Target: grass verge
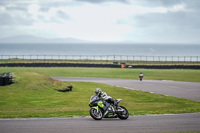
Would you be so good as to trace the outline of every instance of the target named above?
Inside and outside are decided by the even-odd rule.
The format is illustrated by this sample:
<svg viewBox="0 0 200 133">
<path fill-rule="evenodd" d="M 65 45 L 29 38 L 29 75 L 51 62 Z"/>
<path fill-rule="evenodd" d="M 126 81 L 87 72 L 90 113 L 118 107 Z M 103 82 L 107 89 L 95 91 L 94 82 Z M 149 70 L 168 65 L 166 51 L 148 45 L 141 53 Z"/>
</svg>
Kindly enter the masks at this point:
<svg viewBox="0 0 200 133">
<path fill-rule="evenodd" d="M 90 97 L 93 93 L 94 89 L 98 87 L 102 88 L 106 93 L 114 98 L 114 99 L 119 98 L 123 99 L 120 104 L 126 107 L 129 111 L 130 115 L 156 114 L 177 113 L 181 113 L 200 112 L 200 102 L 193 101 L 184 99 L 161 95 L 157 94 L 153 94 L 146 92 L 131 90 L 118 87 L 95 83 L 75 82 L 70 82 L 73 87 L 73 91 L 64 93 L 62 92 L 55 91 L 55 89 L 61 89 L 65 87 L 69 82 L 62 82 L 54 80 L 42 74 L 32 71 L 28 72 L 22 68 L 19 72 L 15 71 L 14 74 L 16 78 L 15 83 L 9 86 L 0 86 L 0 118 L 18 118 L 41 117 L 54 117 L 85 116 L 89 116 L 89 107 L 88 105 Z"/>
<path fill-rule="evenodd" d="M 139 73 L 143 71 L 144 76 L 144 80 L 168 80 L 179 81 L 196 82 L 200 82 L 200 70 L 184 69 L 130 69 L 110 68 L 89 68 L 83 67 L 85 68 L 77 67 L 54 67 L 50 68 L 33 67 L 0 67 L 0 73 L 7 72 L 37 72 L 37 73 L 49 76 L 54 76 L 73 77 L 87 77 L 106 78 L 112 78 L 131 79 L 138 79 Z"/>
</svg>

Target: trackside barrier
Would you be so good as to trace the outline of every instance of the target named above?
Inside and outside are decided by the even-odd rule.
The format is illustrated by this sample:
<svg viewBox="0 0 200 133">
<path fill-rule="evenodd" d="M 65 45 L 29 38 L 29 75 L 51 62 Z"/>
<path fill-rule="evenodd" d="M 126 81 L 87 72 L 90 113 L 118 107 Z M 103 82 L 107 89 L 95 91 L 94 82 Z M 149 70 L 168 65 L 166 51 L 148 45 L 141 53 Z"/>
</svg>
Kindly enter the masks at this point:
<svg viewBox="0 0 200 133">
<path fill-rule="evenodd" d="M 0 67 L 97 67 L 114 68 L 121 68 L 121 65 L 109 64 L 94 64 L 78 63 L 2 63 L 1 62 Z M 200 69 L 200 65 L 123 65 L 123 68 L 137 68 L 154 69 Z"/>
<path fill-rule="evenodd" d="M 0 67 L 101 67 L 116 68 L 120 68 L 120 65 L 108 64 L 91 64 L 79 63 L 81 64 L 77 63 L 2 63 L 1 65 L 0 63 Z"/>
<path fill-rule="evenodd" d="M 154 56 L 136 55 L 0 55 L 0 60 L 2 60 L 2 63 L 6 62 L 10 60 L 15 61 L 36 61 L 45 61 L 43 62 L 50 61 L 48 62 L 59 60 L 73 61 L 82 60 L 93 60 L 110 61 L 114 61 L 112 62 L 119 61 L 167 61 L 165 62 L 169 61 L 188 62 L 200 62 L 200 56 L 196 55 L 197 56 Z"/>
</svg>

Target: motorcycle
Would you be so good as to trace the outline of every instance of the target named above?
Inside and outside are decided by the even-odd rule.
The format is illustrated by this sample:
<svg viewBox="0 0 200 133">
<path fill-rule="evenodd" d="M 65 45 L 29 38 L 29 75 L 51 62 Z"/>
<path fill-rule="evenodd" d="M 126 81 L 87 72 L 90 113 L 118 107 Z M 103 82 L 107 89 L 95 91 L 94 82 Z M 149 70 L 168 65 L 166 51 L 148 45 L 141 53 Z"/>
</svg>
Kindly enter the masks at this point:
<svg viewBox="0 0 200 133">
<path fill-rule="evenodd" d="M 124 107 L 122 106 L 118 106 L 118 103 L 123 99 L 116 99 L 115 101 L 117 105 L 116 106 L 100 99 L 97 96 L 93 95 L 90 99 L 90 104 L 89 102 L 90 110 L 90 114 L 93 119 L 97 120 L 101 120 L 103 118 L 117 118 L 117 117 L 123 120 L 127 119 L 129 116 L 128 110 Z"/>
<path fill-rule="evenodd" d="M 142 81 L 143 77 L 144 76 L 139 76 L 140 81 Z"/>
</svg>

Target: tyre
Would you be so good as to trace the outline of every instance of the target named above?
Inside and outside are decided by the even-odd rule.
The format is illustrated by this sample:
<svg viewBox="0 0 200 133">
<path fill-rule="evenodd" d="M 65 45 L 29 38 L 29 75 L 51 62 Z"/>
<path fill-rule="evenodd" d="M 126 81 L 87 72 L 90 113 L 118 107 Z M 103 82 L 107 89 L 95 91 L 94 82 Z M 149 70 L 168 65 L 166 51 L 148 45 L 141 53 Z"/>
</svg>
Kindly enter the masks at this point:
<svg viewBox="0 0 200 133">
<path fill-rule="evenodd" d="M 123 120 L 127 119 L 129 116 L 128 110 L 124 107 L 122 106 L 117 107 L 119 108 L 117 109 L 122 110 L 124 111 L 120 111 L 117 113 L 119 118 Z"/>
<path fill-rule="evenodd" d="M 99 109 L 98 113 L 97 110 L 93 108 L 90 109 L 90 114 L 93 119 L 97 120 L 101 120 L 103 116 L 101 111 Z"/>
</svg>

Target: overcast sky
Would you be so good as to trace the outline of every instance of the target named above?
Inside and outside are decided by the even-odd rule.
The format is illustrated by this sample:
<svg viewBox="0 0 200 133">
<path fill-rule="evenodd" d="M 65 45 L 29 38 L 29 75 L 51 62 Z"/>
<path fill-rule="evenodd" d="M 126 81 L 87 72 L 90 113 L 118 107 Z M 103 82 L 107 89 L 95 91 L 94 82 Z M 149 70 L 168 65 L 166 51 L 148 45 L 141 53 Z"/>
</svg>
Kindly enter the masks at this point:
<svg viewBox="0 0 200 133">
<path fill-rule="evenodd" d="M 129 42 L 144 43 L 171 43 L 200 44 L 200 0 L 0 0 L 0 38 L 23 35 L 32 35 L 37 37 L 54 38 L 73 38 L 91 41 Z"/>
</svg>

